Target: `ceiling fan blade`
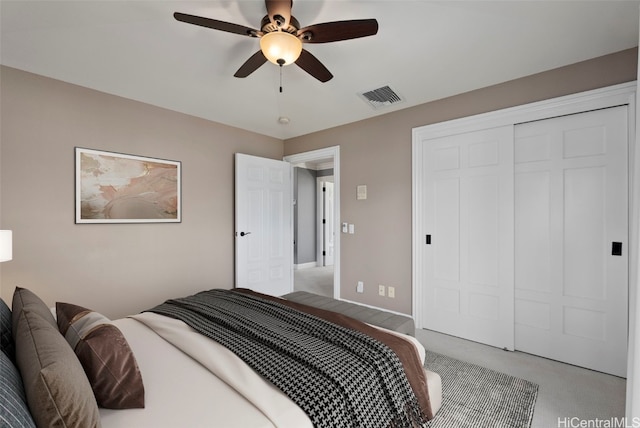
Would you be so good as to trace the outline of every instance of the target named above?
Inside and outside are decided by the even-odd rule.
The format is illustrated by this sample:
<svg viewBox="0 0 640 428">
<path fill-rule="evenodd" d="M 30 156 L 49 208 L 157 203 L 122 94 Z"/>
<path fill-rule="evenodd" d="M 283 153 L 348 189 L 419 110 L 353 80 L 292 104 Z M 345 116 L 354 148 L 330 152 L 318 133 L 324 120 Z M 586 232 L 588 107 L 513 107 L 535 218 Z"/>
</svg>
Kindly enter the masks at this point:
<svg viewBox="0 0 640 428">
<path fill-rule="evenodd" d="M 213 19 L 176 12 L 174 14 L 174 18 L 179 21 L 212 29 L 253 37 L 257 37 L 259 31 L 242 25 L 230 23 Z"/>
<path fill-rule="evenodd" d="M 247 77 L 265 63 L 267 59 L 264 55 L 260 49 L 259 51 L 254 54 L 238 69 L 234 75 L 234 77 L 243 78 Z"/>
<path fill-rule="evenodd" d="M 324 83 L 332 79 L 334 77 L 331 73 L 317 58 L 303 48 L 300 57 L 296 60 L 295 64 L 320 81 Z"/>
<path fill-rule="evenodd" d="M 287 28 L 289 24 L 291 17 L 291 12 L 293 0 L 265 0 L 265 3 L 267 10 L 268 15 L 271 22 L 279 27 L 283 28 Z"/>
<path fill-rule="evenodd" d="M 352 20 L 329 22 L 312 25 L 299 30 L 297 34 L 306 43 L 325 43 L 365 37 L 377 34 L 378 28 L 378 23 L 376 19 L 362 19 L 360 20 Z"/>
</svg>

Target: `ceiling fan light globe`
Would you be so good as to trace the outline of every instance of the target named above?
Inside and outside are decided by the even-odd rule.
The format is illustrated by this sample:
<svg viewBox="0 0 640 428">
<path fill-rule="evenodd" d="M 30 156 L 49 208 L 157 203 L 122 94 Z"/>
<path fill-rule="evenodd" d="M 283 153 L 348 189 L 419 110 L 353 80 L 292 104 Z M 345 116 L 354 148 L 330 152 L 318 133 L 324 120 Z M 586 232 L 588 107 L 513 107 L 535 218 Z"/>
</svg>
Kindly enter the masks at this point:
<svg viewBox="0 0 640 428">
<path fill-rule="evenodd" d="M 275 31 L 263 35 L 260 40 L 260 48 L 266 58 L 275 65 L 288 65 L 294 63 L 300 55 L 302 50 L 302 41 L 290 33 L 279 31 Z"/>
</svg>

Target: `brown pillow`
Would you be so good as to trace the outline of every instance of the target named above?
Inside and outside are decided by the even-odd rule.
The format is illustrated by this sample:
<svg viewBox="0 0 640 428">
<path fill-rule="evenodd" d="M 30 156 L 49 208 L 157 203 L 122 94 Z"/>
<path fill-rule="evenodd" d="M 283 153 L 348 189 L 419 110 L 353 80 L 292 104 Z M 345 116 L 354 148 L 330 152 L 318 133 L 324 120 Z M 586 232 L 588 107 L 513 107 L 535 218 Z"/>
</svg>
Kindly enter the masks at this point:
<svg viewBox="0 0 640 428">
<path fill-rule="evenodd" d="M 28 405 L 36 425 L 40 427 L 80 427 L 95 428 L 101 426 L 98 408 L 89 383 L 80 363 L 58 330 L 36 312 L 23 308 L 18 318 L 15 338 L 16 346 L 16 362 L 23 380 Z"/>
<path fill-rule="evenodd" d="M 114 409 L 144 408 L 144 388 L 141 374 L 133 353 L 120 330 L 105 317 L 98 313 L 76 305 L 57 302 L 56 308 L 58 328 L 72 348 L 83 366 L 90 383 L 99 406 Z"/>
</svg>

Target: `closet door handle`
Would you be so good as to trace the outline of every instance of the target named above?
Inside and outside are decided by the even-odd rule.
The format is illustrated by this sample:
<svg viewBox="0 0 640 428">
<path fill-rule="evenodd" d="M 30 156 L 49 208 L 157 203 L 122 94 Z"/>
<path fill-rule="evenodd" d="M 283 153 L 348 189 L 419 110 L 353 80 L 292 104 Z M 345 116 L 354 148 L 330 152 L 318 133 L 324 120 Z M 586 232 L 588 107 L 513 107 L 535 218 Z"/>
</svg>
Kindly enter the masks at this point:
<svg viewBox="0 0 640 428">
<path fill-rule="evenodd" d="M 240 232 L 240 236 L 243 237 L 243 236 L 251 234 L 251 232 Z"/>
<path fill-rule="evenodd" d="M 614 256 L 622 256 L 622 242 L 612 242 L 612 250 L 611 254 Z"/>
</svg>

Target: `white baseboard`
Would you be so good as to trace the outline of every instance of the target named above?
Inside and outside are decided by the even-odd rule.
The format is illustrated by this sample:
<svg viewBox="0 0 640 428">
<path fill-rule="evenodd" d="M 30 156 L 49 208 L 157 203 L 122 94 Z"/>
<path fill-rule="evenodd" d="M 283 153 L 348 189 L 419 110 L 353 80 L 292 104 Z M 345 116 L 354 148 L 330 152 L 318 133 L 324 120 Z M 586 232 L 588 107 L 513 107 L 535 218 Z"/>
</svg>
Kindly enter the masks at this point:
<svg viewBox="0 0 640 428">
<path fill-rule="evenodd" d="M 317 262 L 313 261 L 315 262 L 311 262 L 300 264 L 294 264 L 294 270 L 297 270 L 310 268 L 317 267 Z"/>
<path fill-rule="evenodd" d="M 339 299 L 335 299 L 342 301 L 362 306 L 386 312 L 404 316 L 412 318 L 414 318 L 412 315 L 380 307 L 372 305 L 341 298 Z"/>
</svg>

